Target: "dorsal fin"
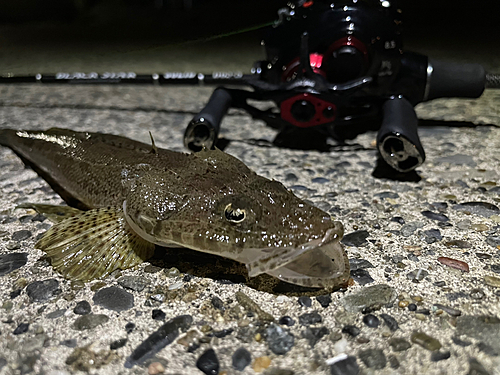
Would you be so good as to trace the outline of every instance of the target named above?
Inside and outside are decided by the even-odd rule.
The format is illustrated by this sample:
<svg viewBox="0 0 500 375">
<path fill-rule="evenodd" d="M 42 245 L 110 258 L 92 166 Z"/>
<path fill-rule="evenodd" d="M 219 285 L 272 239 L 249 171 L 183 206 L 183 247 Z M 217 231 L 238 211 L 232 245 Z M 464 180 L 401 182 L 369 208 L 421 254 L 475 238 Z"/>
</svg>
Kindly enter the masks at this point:
<svg viewBox="0 0 500 375">
<path fill-rule="evenodd" d="M 151 137 L 152 148 L 150 152 L 150 153 L 157 154 L 158 154 L 158 150 L 155 144 L 154 139 L 152 135 L 151 131 L 149 131 L 150 139 Z"/>
</svg>

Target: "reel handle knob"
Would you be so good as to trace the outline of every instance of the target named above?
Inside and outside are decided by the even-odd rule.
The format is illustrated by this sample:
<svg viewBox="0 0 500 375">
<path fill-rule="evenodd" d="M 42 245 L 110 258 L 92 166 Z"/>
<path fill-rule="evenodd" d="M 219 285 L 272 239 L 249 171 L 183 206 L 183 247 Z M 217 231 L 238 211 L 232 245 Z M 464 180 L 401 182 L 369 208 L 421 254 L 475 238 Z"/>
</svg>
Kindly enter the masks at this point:
<svg viewBox="0 0 500 375">
<path fill-rule="evenodd" d="M 206 106 L 191 120 L 184 133 L 184 146 L 190 150 L 196 152 L 201 151 L 204 147 L 209 149 L 213 148 L 217 140 L 218 134 L 220 130 L 220 125 L 222 120 L 232 103 L 232 98 L 230 93 L 225 89 L 221 87 L 216 89 L 212 94 Z"/>
<path fill-rule="evenodd" d="M 377 137 L 377 147 L 383 159 L 394 169 L 400 172 L 410 172 L 423 163 L 425 159 L 425 153 L 420 141 L 418 134 L 418 120 L 412 104 L 402 96 L 389 98 L 384 104 L 382 109 L 383 115 L 383 121 Z"/>
</svg>

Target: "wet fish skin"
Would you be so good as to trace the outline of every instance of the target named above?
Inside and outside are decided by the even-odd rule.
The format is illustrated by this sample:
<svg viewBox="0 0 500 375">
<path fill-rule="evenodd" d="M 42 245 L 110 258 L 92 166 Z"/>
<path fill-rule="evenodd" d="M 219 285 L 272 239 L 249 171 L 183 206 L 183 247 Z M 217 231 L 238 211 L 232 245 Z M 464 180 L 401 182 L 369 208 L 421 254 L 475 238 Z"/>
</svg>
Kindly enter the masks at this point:
<svg viewBox="0 0 500 375">
<path fill-rule="evenodd" d="M 93 264 L 88 271 L 94 278 L 110 272 L 115 267 L 138 263 L 150 254 L 152 243 L 167 246 L 181 246 L 230 258 L 245 263 L 251 276 L 265 272 L 289 282 L 310 286 L 330 286 L 347 282 L 349 271 L 347 257 L 339 241 L 343 234 L 343 227 L 326 213 L 296 197 L 280 183 L 257 175 L 237 159 L 218 150 L 187 154 L 161 149 L 123 137 L 97 133 L 84 133 L 63 129 L 50 129 L 46 131 L 21 131 L 2 129 L 0 133 L 0 144 L 9 147 L 46 180 L 70 206 L 90 210 L 86 215 L 69 218 L 54 226 L 40 242 L 41 248 L 59 260 L 57 270 L 74 278 L 79 278 L 78 272 L 73 271 L 89 261 L 82 255 L 95 251 L 96 243 L 107 244 L 111 241 L 115 245 L 107 250 L 121 254 L 124 263 L 113 264 L 110 256 L 104 270 Z M 73 233 L 68 245 L 68 233 L 78 226 L 84 229 L 87 242 L 81 242 L 80 233 Z M 124 250 L 119 248 L 124 233 L 131 228 L 133 233 L 124 240 Z M 101 223 L 98 230 L 87 224 L 92 221 Z M 114 233 L 105 232 L 108 226 L 113 227 Z M 138 246 L 143 250 L 138 252 L 133 249 Z M 328 258 L 335 260 L 330 265 Z"/>
</svg>

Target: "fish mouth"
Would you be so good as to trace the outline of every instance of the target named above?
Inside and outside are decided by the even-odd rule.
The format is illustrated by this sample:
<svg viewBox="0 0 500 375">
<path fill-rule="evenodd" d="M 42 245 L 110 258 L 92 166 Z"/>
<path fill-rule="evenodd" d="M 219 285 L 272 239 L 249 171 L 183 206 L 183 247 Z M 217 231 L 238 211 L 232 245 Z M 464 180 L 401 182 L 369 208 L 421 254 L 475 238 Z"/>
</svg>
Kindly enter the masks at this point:
<svg viewBox="0 0 500 375">
<path fill-rule="evenodd" d="M 309 287 L 317 287 L 321 288 L 334 287 L 347 283 L 350 273 L 348 258 L 341 243 L 334 241 L 329 242 L 315 247 L 297 257 L 296 259 L 285 265 L 265 272 L 267 274 L 289 283 Z"/>
<path fill-rule="evenodd" d="M 343 229 L 341 224 L 339 223 L 333 228 L 328 229 L 323 237 L 309 241 L 303 245 L 292 248 L 287 248 L 276 251 L 276 249 L 260 249 L 262 255 L 251 262 L 246 262 L 247 269 L 251 277 L 263 273 L 270 275 L 286 282 L 302 286 L 326 288 L 327 287 L 335 287 L 347 283 L 350 274 L 349 261 L 340 240 L 342 237 Z M 273 255 L 265 256 L 271 252 L 276 253 Z"/>
</svg>

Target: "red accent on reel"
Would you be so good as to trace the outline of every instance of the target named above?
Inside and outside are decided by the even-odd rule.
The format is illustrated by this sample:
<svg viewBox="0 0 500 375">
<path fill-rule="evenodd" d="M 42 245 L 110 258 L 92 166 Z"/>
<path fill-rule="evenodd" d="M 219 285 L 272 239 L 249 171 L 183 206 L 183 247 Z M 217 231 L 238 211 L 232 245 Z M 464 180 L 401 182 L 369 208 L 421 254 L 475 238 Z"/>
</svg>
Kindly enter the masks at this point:
<svg viewBox="0 0 500 375">
<path fill-rule="evenodd" d="M 308 93 L 302 93 L 287 99 L 280 103 L 281 118 L 297 127 L 306 128 L 332 122 L 335 120 L 337 108 L 335 104 L 326 101 Z M 311 118 L 300 120 L 296 114 L 294 117 L 292 106 L 304 104 L 310 107 L 311 111 L 315 111 L 309 116 L 305 115 Z"/>
<path fill-rule="evenodd" d="M 325 64 L 322 65 L 327 65 L 327 60 L 332 56 L 334 52 L 344 46 L 351 46 L 355 48 L 363 54 L 363 59 L 365 64 L 365 68 L 369 66 L 369 58 L 368 51 L 364 43 L 359 40 L 353 36 L 348 36 L 337 40 L 331 44 L 326 53 L 324 58 Z"/>
<path fill-rule="evenodd" d="M 297 57 L 288 64 L 284 70 L 282 77 L 282 81 L 285 82 L 294 78 L 294 76 L 297 72 L 300 65 L 300 59 L 301 58 Z M 310 63 L 311 67 L 315 73 L 321 74 L 322 76 L 326 78 L 326 74 L 321 68 L 323 61 L 323 55 L 316 53 L 312 53 L 309 55 Z"/>
</svg>

